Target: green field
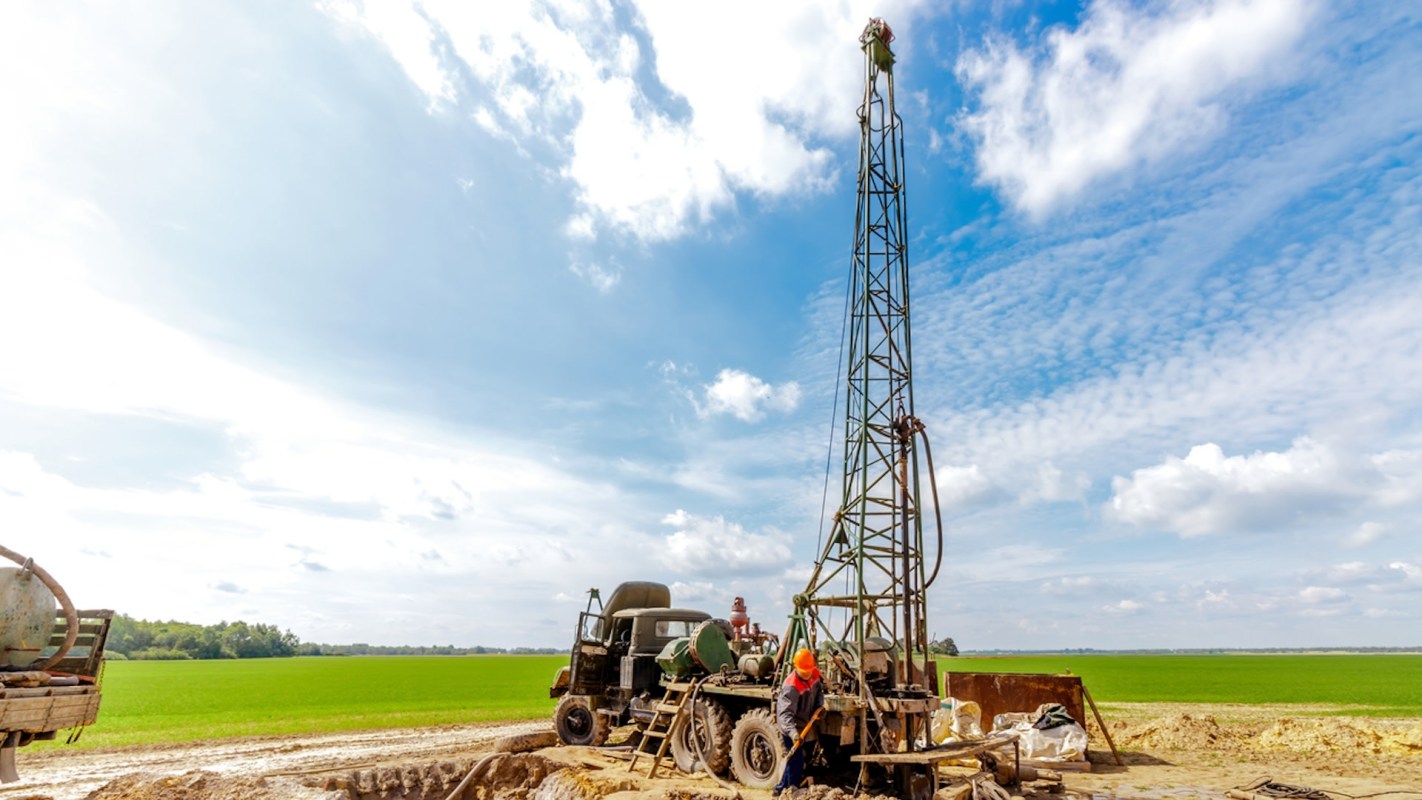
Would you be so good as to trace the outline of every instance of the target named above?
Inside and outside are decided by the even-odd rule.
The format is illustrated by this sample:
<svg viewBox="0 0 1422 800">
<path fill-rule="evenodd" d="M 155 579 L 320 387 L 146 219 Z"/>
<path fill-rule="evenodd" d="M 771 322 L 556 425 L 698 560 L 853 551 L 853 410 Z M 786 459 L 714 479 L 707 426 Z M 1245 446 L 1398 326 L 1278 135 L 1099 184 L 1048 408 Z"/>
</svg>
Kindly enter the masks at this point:
<svg viewBox="0 0 1422 800">
<path fill-rule="evenodd" d="M 962 672 L 1070 673 L 1080 676 L 1097 703 L 1177 703 L 1258 705 L 1291 704 L 1338 707 L 1337 713 L 1358 716 L 1391 717 L 1422 717 L 1422 654 L 1150 655 L 1052 655 L 979 658 L 967 657 L 940 660 L 940 669 Z"/>
<path fill-rule="evenodd" d="M 331 657 L 189 661 L 116 661 L 106 664 L 99 721 L 84 733 L 78 745 L 94 747 L 263 735 L 420 726 L 531 718 L 551 714 L 553 703 L 547 691 L 557 668 L 567 664 L 567 656 L 499 656 L 453 657 Z"/>
<path fill-rule="evenodd" d="M 203 661 L 118 661 L 107 664 L 99 723 L 86 731 L 77 746 L 102 747 L 260 735 L 323 732 L 537 718 L 551 714 L 553 704 L 546 692 L 556 668 L 567 663 L 567 656 L 499 656 L 303 658 Z M 1364 716 L 1422 717 L 1422 655 L 1070 655 L 941 659 L 940 668 L 956 671 L 1062 673 L 1080 674 L 1098 703 L 1212 703 L 1253 705 L 1282 704 L 1337 707 L 1336 713 Z"/>
</svg>

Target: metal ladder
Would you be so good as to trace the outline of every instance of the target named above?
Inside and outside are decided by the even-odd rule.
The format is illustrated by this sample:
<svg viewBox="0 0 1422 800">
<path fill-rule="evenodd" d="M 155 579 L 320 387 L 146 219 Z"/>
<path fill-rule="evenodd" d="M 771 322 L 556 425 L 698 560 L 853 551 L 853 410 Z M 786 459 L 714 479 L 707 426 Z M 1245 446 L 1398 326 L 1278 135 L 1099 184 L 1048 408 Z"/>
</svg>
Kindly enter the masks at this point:
<svg viewBox="0 0 1422 800">
<path fill-rule="evenodd" d="M 647 777 L 654 778 L 675 736 L 690 715 L 689 700 L 694 694 L 698 682 L 694 680 L 688 683 L 670 683 L 663 697 L 655 704 L 653 717 L 643 731 L 628 768 L 629 772 L 634 770 L 640 756 L 649 755 L 654 758 Z"/>
</svg>

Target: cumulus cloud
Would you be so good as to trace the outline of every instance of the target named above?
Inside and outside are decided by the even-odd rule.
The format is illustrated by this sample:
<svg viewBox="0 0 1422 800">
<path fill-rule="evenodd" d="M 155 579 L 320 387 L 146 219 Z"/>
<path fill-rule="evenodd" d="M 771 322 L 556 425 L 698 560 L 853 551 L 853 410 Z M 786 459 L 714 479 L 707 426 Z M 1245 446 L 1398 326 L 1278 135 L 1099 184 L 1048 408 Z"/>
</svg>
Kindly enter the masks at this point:
<svg viewBox="0 0 1422 800">
<path fill-rule="evenodd" d="M 1017 208 L 1038 217 L 1099 178 L 1200 145 L 1223 128 L 1228 102 L 1235 92 L 1278 75 L 1277 67 L 1303 32 L 1314 5 L 1308 0 L 1188 0 L 1139 9 L 1120 0 L 1095 0 L 1076 29 L 1049 29 L 1041 46 L 1022 49 L 1008 40 L 992 40 L 961 55 L 956 71 L 968 92 L 976 98 L 976 108 L 964 112 L 959 123 L 974 141 L 979 180 L 999 188 Z"/>
<path fill-rule="evenodd" d="M 752 533 L 736 523 L 727 522 L 722 516 L 702 517 L 679 510 L 663 518 L 663 523 L 676 529 L 666 537 L 663 564 L 685 574 L 715 576 L 723 579 L 735 573 L 751 573 L 766 574 L 783 570 L 790 563 L 791 553 L 787 544 L 788 538 L 778 532 Z"/>
<path fill-rule="evenodd" d="M 1129 599 L 1124 599 L 1114 604 L 1103 606 L 1102 611 L 1109 614 L 1118 615 L 1132 615 L 1140 613 L 1144 608 L 1142 604 L 1136 601 Z"/>
<path fill-rule="evenodd" d="M 605 229 L 649 241 L 671 238 L 733 206 L 738 192 L 772 196 L 823 189 L 834 173 L 829 150 L 817 142 L 824 137 L 849 137 L 856 131 L 851 104 L 861 77 L 856 38 L 871 10 L 866 2 L 856 2 L 806 15 L 800 8 L 738 0 L 705 6 L 655 2 L 633 3 L 632 25 L 610 4 L 470 4 L 448 0 L 384 3 L 331 1 L 324 6 L 332 17 L 374 35 L 437 109 L 461 98 L 455 72 L 466 74 L 490 99 L 470 98 L 474 123 L 526 154 L 535 148 L 551 155 L 559 175 L 571 183 L 577 208 L 567 226 L 571 235 L 592 236 Z M 758 48 L 754 58 L 729 57 L 724 45 L 750 36 L 745 21 L 754 19 L 756 28 L 777 31 L 774 47 Z M 906 21 L 920 0 L 902 0 L 878 5 L 875 12 Z"/>
<path fill-rule="evenodd" d="M 1169 456 L 1163 464 L 1134 471 L 1129 479 L 1117 476 L 1112 482 L 1114 495 L 1106 509 L 1108 516 L 1142 527 L 1169 530 L 1188 537 L 1243 530 L 1272 530 L 1295 524 L 1308 514 L 1335 510 L 1346 502 L 1365 498 L 1370 474 L 1348 463 L 1328 446 L 1303 436 L 1284 452 L 1258 452 L 1245 456 L 1226 456 L 1220 447 L 1212 443 L 1195 446 L 1184 459 Z"/>
<path fill-rule="evenodd" d="M 741 370 L 722 369 L 713 383 L 705 386 L 704 404 L 699 405 L 698 410 L 704 416 L 719 414 L 730 414 L 743 421 L 752 422 L 762 419 L 766 410 L 789 412 L 798 407 L 801 395 L 799 385 L 793 381 L 776 386 L 769 384 L 757 377 Z"/>
<path fill-rule="evenodd" d="M 937 468 L 935 475 L 940 501 L 946 509 L 960 509 L 981 503 L 994 493 L 994 485 L 979 465 L 960 466 L 950 465 Z"/>
</svg>

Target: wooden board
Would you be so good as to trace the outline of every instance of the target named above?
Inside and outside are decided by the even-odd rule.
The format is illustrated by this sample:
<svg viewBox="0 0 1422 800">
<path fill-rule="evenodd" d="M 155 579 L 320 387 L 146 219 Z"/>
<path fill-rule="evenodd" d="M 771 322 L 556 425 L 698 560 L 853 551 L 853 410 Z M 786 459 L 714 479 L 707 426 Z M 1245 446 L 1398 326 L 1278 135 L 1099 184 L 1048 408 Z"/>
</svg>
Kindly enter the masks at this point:
<svg viewBox="0 0 1422 800">
<path fill-rule="evenodd" d="M 1017 733 L 1004 731 L 992 734 L 982 739 L 957 741 L 941 744 L 925 750 L 907 752 L 862 754 L 851 756 L 852 762 L 868 762 L 884 764 L 923 764 L 934 765 L 946 759 L 967 757 L 1015 744 L 1019 737 Z"/>
<path fill-rule="evenodd" d="M 944 683 L 947 695 L 956 699 L 977 702 L 982 710 L 981 724 L 985 731 L 990 730 L 997 714 L 1012 712 L 1033 712 L 1044 703 L 1057 703 L 1063 705 L 1077 722 L 1085 728 L 1086 720 L 1080 676 L 1037 674 L 944 672 Z"/>
<path fill-rule="evenodd" d="M 18 731 L 32 733 L 55 731 L 90 724 L 96 721 L 101 697 L 93 686 L 28 689 L 10 689 L 0 692 L 0 731 Z"/>
</svg>

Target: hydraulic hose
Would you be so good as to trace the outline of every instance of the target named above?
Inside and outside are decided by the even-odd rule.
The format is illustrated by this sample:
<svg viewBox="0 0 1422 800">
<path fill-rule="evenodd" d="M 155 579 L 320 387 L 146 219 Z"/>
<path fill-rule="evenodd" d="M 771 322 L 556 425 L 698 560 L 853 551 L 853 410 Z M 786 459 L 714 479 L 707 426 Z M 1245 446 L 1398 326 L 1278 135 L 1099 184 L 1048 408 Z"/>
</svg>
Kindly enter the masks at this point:
<svg viewBox="0 0 1422 800">
<path fill-rule="evenodd" d="M 719 786 L 730 791 L 734 792 L 734 800 L 741 800 L 742 796 L 738 787 L 727 782 L 713 772 L 709 764 L 701 739 L 696 732 L 696 703 L 700 695 L 702 682 L 695 681 L 688 701 L 690 718 L 686 723 L 689 727 L 689 741 L 703 769 Z"/>
<path fill-rule="evenodd" d="M 923 435 L 924 448 L 927 462 L 931 492 L 933 499 L 937 529 L 937 544 L 935 562 L 930 576 L 925 580 L 924 591 L 933 584 L 939 573 L 942 561 L 943 553 L 944 532 L 942 520 L 941 506 L 938 493 L 930 441 L 925 427 L 919 425 L 919 432 Z"/>
</svg>

